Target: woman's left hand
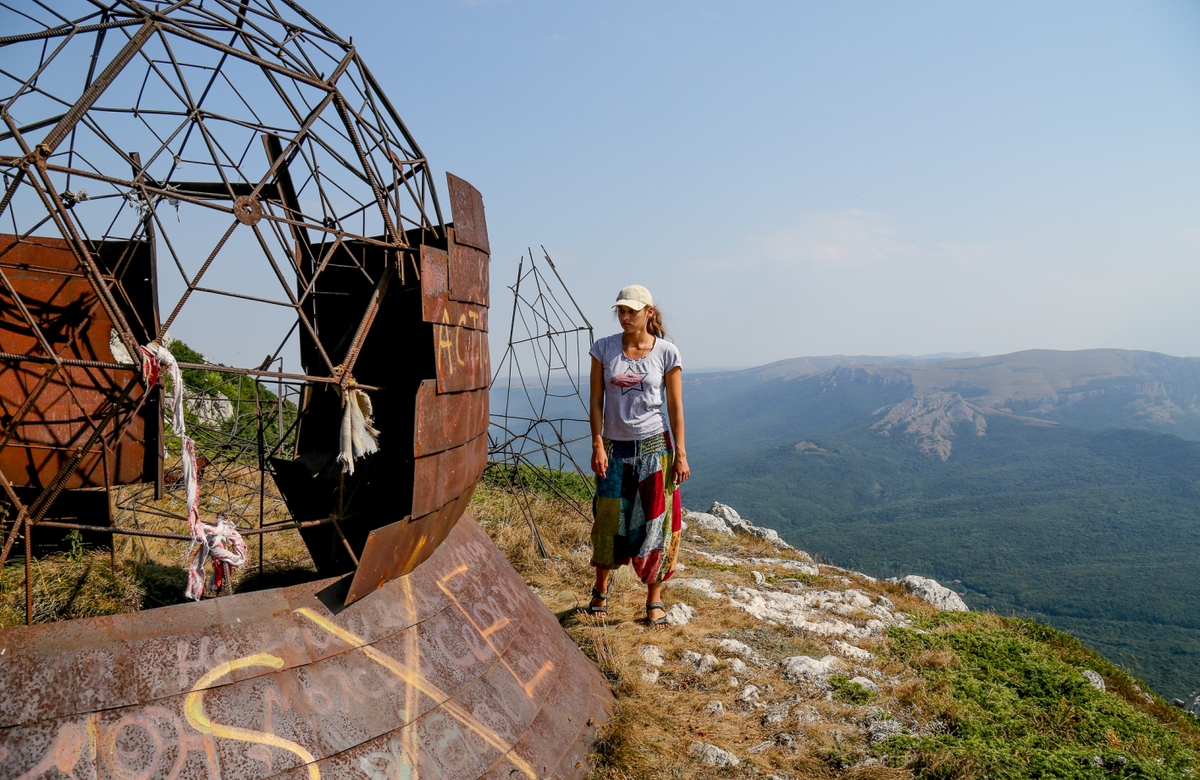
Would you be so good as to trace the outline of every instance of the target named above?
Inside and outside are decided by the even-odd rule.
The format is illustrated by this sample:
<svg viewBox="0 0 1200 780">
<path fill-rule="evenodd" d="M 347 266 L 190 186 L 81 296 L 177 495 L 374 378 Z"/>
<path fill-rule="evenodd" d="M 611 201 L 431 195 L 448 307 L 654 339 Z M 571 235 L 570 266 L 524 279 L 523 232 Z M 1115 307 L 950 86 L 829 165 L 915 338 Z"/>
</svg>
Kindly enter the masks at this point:
<svg viewBox="0 0 1200 780">
<path fill-rule="evenodd" d="M 675 455 L 672 468 L 672 480 L 677 485 L 681 484 L 687 480 L 690 476 L 690 469 L 687 462 L 686 454 L 676 452 Z"/>
</svg>

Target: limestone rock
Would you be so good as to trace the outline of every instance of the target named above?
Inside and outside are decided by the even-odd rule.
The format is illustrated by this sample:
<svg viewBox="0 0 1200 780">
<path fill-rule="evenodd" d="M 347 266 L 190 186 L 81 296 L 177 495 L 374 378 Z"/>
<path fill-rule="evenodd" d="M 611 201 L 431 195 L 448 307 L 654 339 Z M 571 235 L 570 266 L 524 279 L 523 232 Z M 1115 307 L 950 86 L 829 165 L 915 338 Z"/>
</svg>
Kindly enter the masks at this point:
<svg viewBox="0 0 1200 780">
<path fill-rule="evenodd" d="M 760 695 L 760 689 L 754 685 L 746 685 L 740 692 L 736 700 L 741 703 L 751 706 L 757 705 Z"/>
<path fill-rule="evenodd" d="M 866 725 L 866 729 L 868 737 L 868 743 L 872 745 L 883 743 L 893 736 L 897 736 L 903 734 L 903 728 L 900 722 L 894 719 L 872 718 Z"/>
<path fill-rule="evenodd" d="M 1106 691 L 1106 684 L 1102 677 L 1096 672 L 1092 670 L 1082 670 L 1083 675 L 1093 687 L 1099 691 L 1104 692 Z"/>
<path fill-rule="evenodd" d="M 729 659 L 728 666 L 731 671 L 739 674 L 747 672 L 748 668 L 745 662 L 738 658 Z"/>
<path fill-rule="evenodd" d="M 789 713 L 787 707 L 773 709 L 762 717 L 762 723 L 763 727 L 770 727 L 779 725 L 786 721 Z"/>
<path fill-rule="evenodd" d="M 731 767 L 740 765 L 740 760 L 730 752 L 713 745 L 697 741 L 692 743 L 689 749 L 689 754 L 705 765 L 717 767 Z"/>
<path fill-rule="evenodd" d="M 720 666 L 720 660 L 713 655 L 709 654 L 702 655 L 693 651 L 687 651 L 682 655 L 682 660 L 687 664 L 693 667 L 697 673 L 705 674 Z"/>
<path fill-rule="evenodd" d="M 777 546 L 790 548 L 791 546 L 781 539 L 775 530 L 757 526 L 741 518 L 735 510 L 728 506 L 715 501 L 707 513 L 722 520 L 732 529 L 733 533 L 750 535 L 770 541 Z"/>
<path fill-rule="evenodd" d="M 880 690 L 878 684 L 866 677 L 862 676 L 857 676 L 850 679 L 848 682 L 856 684 L 873 693 L 879 694 Z"/>
<path fill-rule="evenodd" d="M 886 416 L 872 425 L 872 429 L 889 436 L 892 428 L 904 426 L 904 433 L 915 436 L 921 452 L 935 454 L 944 461 L 950 457 L 952 446 L 951 440 L 955 435 L 953 425 L 958 422 L 973 422 L 977 436 L 985 436 L 987 425 L 986 418 L 979 408 L 972 405 L 955 392 L 934 392 L 923 396 L 910 398 L 890 408 Z"/>
<path fill-rule="evenodd" d="M 913 575 L 908 575 L 902 578 L 890 578 L 886 582 L 900 585 L 908 591 L 938 608 L 945 611 L 957 611 L 964 612 L 970 610 L 957 594 L 944 587 L 934 580 Z"/>
<path fill-rule="evenodd" d="M 732 605 L 762 620 L 785 624 L 819 637 L 833 637 L 848 640 L 859 640 L 886 630 L 887 623 L 879 620 L 868 621 L 866 627 L 861 628 L 847 621 L 830 618 L 827 613 L 832 612 L 848 619 L 861 618 L 862 604 L 870 605 L 870 600 L 856 590 L 836 591 L 828 590 L 791 593 L 733 586 L 730 590 L 729 599 Z M 902 622 L 885 611 L 881 614 L 891 623 Z"/>
<path fill-rule="evenodd" d="M 733 525 L 741 525 L 745 523 L 738 512 L 729 506 L 715 501 L 707 513 Z"/>
<path fill-rule="evenodd" d="M 846 666 L 843 660 L 832 655 L 827 655 L 818 660 L 809 656 L 795 656 L 782 659 L 780 663 L 785 678 L 794 683 L 800 682 L 803 678 L 822 679 L 834 672 L 842 669 Z"/>
<path fill-rule="evenodd" d="M 719 700 L 712 700 L 706 705 L 705 710 L 717 717 L 723 716 L 725 713 L 725 709 L 723 703 Z"/>
<path fill-rule="evenodd" d="M 679 578 L 670 580 L 674 585 L 695 590 L 710 598 L 720 598 L 720 593 L 715 588 L 712 580 L 701 578 Z"/>
<path fill-rule="evenodd" d="M 751 573 L 755 580 L 756 585 L 762 586 L 767 584 L 767 579 L 765 575 L 761 572 L 756 570 L 752 570 Z"/>
<path fill-rule="evenodd" d="M 736 655 L 756 663 L 761 663 L 763 660 L 759 654 L 746 644 L 736 640 L 730 639 L 723 639 L 716 644 L 719 651 L 727 654 Z"/>
<path fill-rule="evenodd" d="M 195 415 L 200 424 L 215 425 L 229 421 L 234 417 L 235 411 L 233 404 L 230 400 L 219 393 L 209 396 L 204 396 L 189 394 L 185 394 L 184 405 L 187 410 Z"/>
<path fill-rule="evenodd" d="M 687 511 L 684 515 L 684 520 L 705 530 L 716 533 L 729 536 L 733 536 L 734 532 L 724 520 L 711 514 Z"/>
<path fill-rule="evenodd" d="M 1199 687 L 1189 695 L 1184 701 L 1182 708 L 1186 711 L 1200 718 L 1200 687 Z"/>
<path fill-rule="evenodd" d="M 647 644 L 640 647 L 638 652 L 641 660 L 649 666 L 656 667 L 662 667 L 665 662 L 663 651 L 657 646 Z"/>
<path fill-rule="evenodd" d="M 657 682 L 660 674 L 659 670 L 647 668 L 641 672 L 641 678 L 645 683 L 653 684 Z"/>
<path fill-rule="evenodd" d="M 874 657 L 871 652 L 842 641 L 837 641 L 834 645 L 834 651 L 843 657 L 856 662 L 865 663 L 869 663 Z"/>
<path fill-rule="evenodd" d="M 811 556 L 800 550 L 795 550 L 794 554 L 801 560 L 795 560 L 788 558 L 766 557 L 734 557 L 711 553 L 699 549 L 689 548 L 684 548 L 687 552 L 699 555 L 712 562 L 724 565 L 739 566 L 773 567 L 797 571 L 817 577 L 820 573 L 818 567 L 811 563 Z"/>
<path fill-rule="evenodd" d="M 666 612 L 666 616 L 668 624 L 675 625 L 686 625 L 694 616 L 694 609 L 689 605 L 682 603 L 676 603 Z"/>
</svg>

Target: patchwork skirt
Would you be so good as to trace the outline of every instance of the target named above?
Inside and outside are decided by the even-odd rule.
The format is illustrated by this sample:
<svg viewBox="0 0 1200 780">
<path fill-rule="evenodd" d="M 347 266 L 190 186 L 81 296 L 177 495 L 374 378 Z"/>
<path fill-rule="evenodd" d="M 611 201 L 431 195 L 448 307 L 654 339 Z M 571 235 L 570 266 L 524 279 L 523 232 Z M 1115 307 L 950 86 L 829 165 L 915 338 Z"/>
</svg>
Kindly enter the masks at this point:
<svg viewBox="0 0 1200 780">
<path fill-rule="evenodd" d="M 630 562 L 639 579 L 648 584 L 665 581 L 674 573 L 681 527 L 681 506 L 677 487 L 671 479 L 674 451 L 672 439 L 669 431 L 641 440 L 633 441 L 603 440 L 609 462 L 605 476 L 596 478 L 596 493 L 593 504 L 594 523 L 592 528 L 593 566 L 612 570 Z"/>
</svg>

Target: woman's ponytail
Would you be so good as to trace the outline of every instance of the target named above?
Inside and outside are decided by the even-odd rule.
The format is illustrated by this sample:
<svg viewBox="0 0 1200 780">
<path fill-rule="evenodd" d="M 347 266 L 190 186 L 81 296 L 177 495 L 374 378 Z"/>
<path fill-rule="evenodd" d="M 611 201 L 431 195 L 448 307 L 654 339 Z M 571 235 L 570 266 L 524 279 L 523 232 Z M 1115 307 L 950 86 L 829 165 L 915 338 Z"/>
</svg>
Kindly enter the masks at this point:
<svg viewBox="0 0 1200 780">
<path fill-rule="evenodd" d="M 647 323 L 647 331 L 653 336 L 657 338 L 667 336 L 663 323 L 661 311 L 656 305 Z"/>
</svg>

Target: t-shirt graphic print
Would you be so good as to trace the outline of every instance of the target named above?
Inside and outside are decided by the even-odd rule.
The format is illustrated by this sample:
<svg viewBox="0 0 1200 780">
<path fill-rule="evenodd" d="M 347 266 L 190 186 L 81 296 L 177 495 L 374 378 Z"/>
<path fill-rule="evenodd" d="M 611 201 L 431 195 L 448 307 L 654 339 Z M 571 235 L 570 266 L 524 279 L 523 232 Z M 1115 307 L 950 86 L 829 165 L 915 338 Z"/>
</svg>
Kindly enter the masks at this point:
<svg viewBox="0 0 1200 780">
<path fill-rule="evenodd" d="M 642 383 L 646 375 L 641 373 L 623 373 L 625 374 L 614 375 L 611 380 L 611 384 L 615 385 L 621 389 L 622 395 L 636 391 L 643 391 Z"/>
<path fill-rule="evenodd" d="M 649 353 L 641 358 L 630 358 L 624 354 L 621 333 L 597 340 L 589 352 L 602 366 L 605 391 L 603 434 L 605 438 L 620 441 L 631 441 L 644 439 L 667 430 L 668 423 L 665 407 L 665 374 L 682 364 L 679 352 L 675 344 L 658 337 Z"/>
</svg>

